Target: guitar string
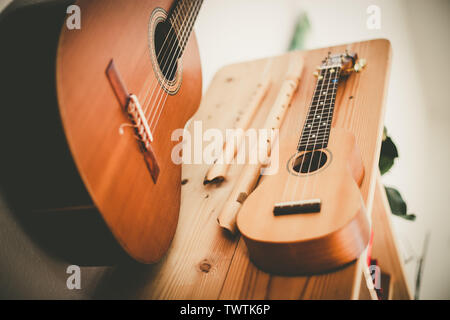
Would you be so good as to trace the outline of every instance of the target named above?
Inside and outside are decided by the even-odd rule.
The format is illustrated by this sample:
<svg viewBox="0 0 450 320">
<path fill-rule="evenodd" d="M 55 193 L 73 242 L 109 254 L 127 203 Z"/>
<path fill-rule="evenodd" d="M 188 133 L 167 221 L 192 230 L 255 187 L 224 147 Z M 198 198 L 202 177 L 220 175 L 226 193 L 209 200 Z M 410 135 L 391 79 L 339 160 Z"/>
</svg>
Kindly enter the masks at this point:
<svg viewBox="0 0 450 320">
<path fill-rule="evenodd" d="M 179 52 L 183 52 L 184 48 L 186 45 L 192 30 L 195 21 L 200 9 L 201 3 L 202 5 L 202 0 L 196 3 L 198 4 L 194 8 L 193 14 L 191 16 L 189 20 L 192 21 L 188 24 L 188 28 L 183 32 L 182 39 L 182 44 L 179 48 Z M 164 92 L 161 88 L 159 91 L 162 92 L 158 105 L 157 109 L 157 113 L 154 114 L 149 125 L 152 129 L 153 132 L 155 130 L 163 110 L 169 94 L 167 91 L 164 98 Z M 178 64 L 174 63 L 170 72 L 174 72 L 177 65 Z M 154 118 L 156 121 L 154 125 L 153 124 Z M 163 107 L 159 108 L 160 104 Z M 178 57 L 174 62 L 179 59 Z M 178 55 L 178 53 L 175 54 Z"/>
<path fill-rule="evenodd" d="M 181 28 L 182 30 L 181 39 L 182 45 L 178 44 L 175 42 L 170 51 L 169 56 L 171 55 L 174 48 L 176 48 L 175 53 L 172 59 L 170 60 L 168 68 L 170 75 L 174 71 L 174 67 L 178 64 L 172 63 L 178 60 L 177 56 L 181 48 L 185 45 L 184 41 L 186 40 L 185 35 L 188 30 L 192 30 L 189 27 L 191 20 L 194 15 L 196 10 L 199 6 L 200 2 L 197 2 L 196 5 L 192 6 L 191 10 L 186 17 L 188 22 L 185 26 Z M 162 112 L 162 109 L 159 108 L 161 104 L 162 98 L 158 103 L 153 105 L 149 114 L 149 117 L 147 118 L 147 114 L 145 115 L 148 120 L 151 116 L 152 121 L 157 113 L 160 111 Z M 164 86 L 169 81 L 164 81 L 158 90 L 155 98 L 154 102 L 158 101 L 159 94 L 162 92 L 161 99 L 164 95 Z M 151 103 L 157 84 L 156 84 L 151 95 L 148 106 Z M 167 59 L 162 68 L 163 70 L 166 68 L 168 60 Z M 150 122 L 149 127 L 152 128 L 152 122 Z M 155 113 L 152 111 L 156 109 Z"/>
<path fill-rule="evenodd" d="M 316 120 L 317 106 L 316 106 L 313 117 L 312 122 L 310 125 L 310 129 L 308 134 L 307 141 L 305 145 L 305 151 L 304 151 L 301 163 L 299 167 L 299 173 L 301 177 L 302 170 L 306 156 L 308 152 L 308 147 L 312 134 L 311 136 L 311 131 L 314 127 L 314 124 Z M 325 69 L 327 68 L 321 70 L 319 77 L 322 76 L 323 78 L 317 81 L 323 80 L 322 81 L 320 85 L 320 90 L 319 97 L 321 97 L 325 78 L 326 78 L 327 73 L 328 69 Z M 289 197 L 293 202 L 295 195 L 297 189 L 300 178 L 299 176 L 296 180 L 295 185 L 293 189 L 292 195 L 293 196 Z M 310 111 L 314 103 L 314 99 L 315 95 L 314 95 L 311 102 Z M 309 116 L 309 112 L 308 112 L 305 123 L 305 127 L 307 124 Z M 308 172 L 306 173 L 305 184 L 307 180 L 308 180 L 309 176 Z M 300 146 L 301 146 L 303 138 L 303 133 L 300 139 Z M 312 157 L 314 151 L 315 150 L 311 150 L 311 156 Z M 321 73 L 325 70 L 325 74 Z M 301 192 L 303 193 L 304 188 Z M 312 158 L 310 160 L 311 163 Z"/>
<path fill-rule="evenodd" d="M 156 99 L 153 99 L 154 94 L 156 89 L 158 85 L 158 82 L 156 82 L 151 94 L 150 99 L 148 99 L 148 104 L 147 101 L 144 113 L 147 120 L 152 116 L 154 110 L 158 111 L 159 105 L 155 103 L 161 90 L 165 84 L 165 82 L 161 83 L 158 93 L 157 91 Z M 182 33 L 181 38 L 183 42 L 183 40 L 185 31 L 188 29 L 188 24 L 184 23 L 191 20 L 192 14 L 189 10 L 195 11 L 195 5 L 188 10 L 189 14 L 186 14 L 184 10 L 185 17 L 182 23 L 178 24 L 180 29 L 179 34 Z M 165 62 L 161 69 L 166 69 L 167 64 L 169 61 L 169 66 L 167 69 L 169 70 L 169 74 L 171 73 L 170 66 L 174 59 L 170 60 L 165 58 Z M 169 57 L 172 53 L 174 48 L 180 46 L 175 41 L 169 51 Z M 154 100 L 150 112 L 148 113 L 147 110 L 153 100 Z M 147 118 L 147 114 L 150 116 Z"/>
<path fill-rule="evenodd" d="M 333 83 L 333 87 L 332 100 L 328 103 L 330 104 L 328 108 L 326 118 L 326 123 L 325 121 L 328 131 L 328 141 L 330 134 L 331 130 L 332 118 L 333 113 L 331 108 L 335 109 L 334 108 L 334 105 L 337 93 L 337 88 L 340 76 L 341 68 L 342 67 L 338 66 L 336 68 L 335 75 L 336 73 L 335 77 L 331 82 Z M 317 175 L 313 177 L 312 192 L 311 198 L 312 197 L 314 193 L 317 180 Z M 320 165 L 322 157 L 323 152 L 320 152 L 320 153 L 319 159 L 316 171 L 320 168 Z M 324 145 L 325 141 L 327 138 L 325 132 L 325 136 L 322 139 L 322 146 Z M 318 131 L 320 131 L 320 124 L 319 127 Z M 327 92 L 329 89 L 328 87 Z"/>
<path fill-rule="evenodd" d="M 185 0 L 179 1 L 180 6 L 177 6 L 178 14 L 172 21 L 169 20 L 171 26 L 168 35 L 171 35 L 168 45 L 164 47 L 164 44 L 160 50 L 161 52 L 164 48 L 164 53 L 162 59 L 164 61 L 164 65 L 161 67 L 159 63 L 157 58 L 155 62 L 158 64 L 161 71 L 164 70 L 170 55 L 177 43 L 176 41 L 177 37 L 177 31 L 174 29 L 178 27 L 182 29 L 188 19 L 188 15 L 185 10 Z M 144 109 L 143 110 L 144 114 L 147 119 L 147 111 L 153 96 L 154 92 L 157 87 L 159 83 L 158 78 L 153 76 L 155 75 L 151 73 L 150 78 L 154 77 L 154 83 L 152 87 L 148 90 L 143 102 Z M 150 109 L 150 114 L 152 111 Z M 169 54 L 166 53 L 169 51 Z M 184 14 L 184 18 L 182 17 Z"/>
<path fill-rule="evenodd" d="M 181 0 L 179 7 L 177 7 L 179 15 L 174 20 L 170 22 L 171 24 L 171 30 L 174 30 L 171 36 L 171 40 L 170 40 L 168 45 L 164 49 L 164 54 L 161 63 L 159 63 L 157 58 L 156 62 L 158 65 L 160 71 L 164 70 L 167 63 L 169 57 L 173 49 L 177 44 L 176 38 L 178 38 L 177 31 L 174 29 L 177 28 L 182 31 L 184 26 L 189 17 L 190 16 L 186 13 L 190 10 L 186 11 L 184 6 L 185 2 Z M 158 85 L 159 81 L 157 77 L 155 77 L 155 82 L 152 89 L 148 90 L 147 94 L 143 102 L 144 107 L 144 114 L 147 119 L 147 111 L 153 96 L 154 92 Z M 168 50 L 170 52 L 167 54 Z M 155 106 L 153 104 L 152 108 Z M 152 111 L 150 109 L 150 114 Z M 184 15 L 184 18 L 181 17 Z M 151 95 L 149 95 L 151 91 Z"/>
<path fill-rule="evenodd" d="M 146 87 L 147 88 L 150 88 L 150 84 L 148 87 L 147 84 L 151 83 L 152 75 L 153 74 L 149 74 L 149 75 L 146 79 L 143 86 L 142 87 L 139 91 L 139 97 L 142 97 L 145 92 Z M 156 60 L 158 60 L 163 50 L 164 46 L 168 39 L 172 29 L 173 29 L 173 25 L 172 24 L 165 38 L 163 44 L 160 49 L 157 55 Z M 179 12 L 177 12 L 178 16 L 174 11 L 175 16 L 176 16 L 175 20 L 179 18 L 177 17 L 181 14 L 180 13 L 177 6 L 176 10 Z M 143 100 L 141 99 L 141 101 L 145 101 Z"/>
<path fill-rule="evenodd" d="M 313 101 L 314 97 L 316 94 L 319 87 L 319 83 L 317 82 L 314 88 L 313 97 L 308 108 L 304 125 L 302 131 L 300 135 L 300 140 L 297 146 L 297 150 L 295 154 L 292 158 L 293 159 L 292 164 L 294 164 L 297 157 L 303 152 L 299 150 L 305 129 L 307 126 L 308 117 L 312 109 Z M 285 186 L 282 197 L 282 201 L 287 201 L 290 197 L 285 198 L 287 190 L 289 189 L 289 186 L 291 182 L 291 175 L 292 175 L 294 179 L 295 177 L 298 178 L 293 181 L 297 181 L 300 176 L 294 175 L 295 174 L 290 174 L 288 178 L 288 180 Z M 302 158 L 301 166 L 298 168 L 300 168 L 299 175 L 301 174 L 301 169 L 303 165 L 303 162 L 304 158 Z M 305 152 L 307 151 L 305 148 Z"/>
<path fill-rule="evenodd" d="M 183 32 L 182 39 L 182 45 L 178 48 L 182 50 L 183 50 L 189 39 L 189 36 L 191 33 L 192 28 L 200 9 L 203 0 L 200 1 L 196 3 L 198 4 L 194 7 L 193 13 L 190 17 L 189 19 L 191 22 L 188 28 Z M 150 125 L 152 128 L 152 130 L 156 130 L 157 125 L 161 115 L 169 94 L 167 92 L 163 102 L 164 91 L 159 91 L 163 93 L 162 94 L 160 100 L 158 104 L 157 113 L 155 113 L 151 120 Z M 172 71 L 170 72 L 174 72 L 174 69 L 176 65 L 175 62 L 172 67 Z M 155 120 L 156 114 L 157 116 L 156 121 L 154 125 L 153 124 L 154 118 Z M 158 110 L 159 106 L 162 102 L 162 107 Z M 185 35 L 185 31 L 186 33 L 186 38 Z"/>
</svg>

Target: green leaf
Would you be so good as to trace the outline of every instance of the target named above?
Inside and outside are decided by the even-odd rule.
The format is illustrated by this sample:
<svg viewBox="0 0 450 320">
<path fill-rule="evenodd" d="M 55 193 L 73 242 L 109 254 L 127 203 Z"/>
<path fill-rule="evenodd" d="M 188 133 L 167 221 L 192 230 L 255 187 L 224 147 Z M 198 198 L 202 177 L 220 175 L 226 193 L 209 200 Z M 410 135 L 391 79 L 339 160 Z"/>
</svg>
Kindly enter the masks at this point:
<svg viewBox="0 0 450 320">
<path fill-rule="evenodd" d="M 386 193 L 391 210 L 393 214 L 398 216 L 407 220 L 414 221 L 417 215 L 413 214 L 408 214 L 407 211 L 407 205 L 403 199 L 399 191 L 394 188 L 385 186 Z"/>
<path fill-rule="evenodd" d="M 289 51 L 296 50 L 300 50 L 304 48 L 304 44 L 307 32 L 309 31 L 310 27 L 310 23 L 308 17 L 308 16 L 304 13 L 299 16 L 299 17 L 297 21 L 293 36 L 291 40 L 291 42 L 289 46 Z"/>
<path fill-rule="evenodd" d="M 387 132 L 386 128 L 384 128 L 383 139 L 380 155 L 379 164 L 379 168 L 381 175 L 383 175 L 390 170 L 394 163 L 394 159 L 398 158 L 398 152 L 396 146 L 392 140 L 387 134 Z"/>
</svg>

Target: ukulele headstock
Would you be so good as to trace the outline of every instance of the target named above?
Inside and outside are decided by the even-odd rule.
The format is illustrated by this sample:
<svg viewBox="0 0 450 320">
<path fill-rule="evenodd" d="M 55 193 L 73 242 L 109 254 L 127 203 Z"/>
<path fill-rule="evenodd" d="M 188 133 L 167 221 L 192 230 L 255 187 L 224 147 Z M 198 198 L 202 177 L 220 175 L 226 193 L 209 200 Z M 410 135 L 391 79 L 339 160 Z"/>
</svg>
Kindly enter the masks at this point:
<svg viewBox="0 0 450 320">
<path fill-rule="evenodd" d="M 338 67 L 342 69 L 341 70 L 340 77 L 346 77 L 354 72 L 360 72 L 364 68 L 366 64 L 366 60 L 361 58 L 359 60 L 356 53 L 352 52 L 351 53 L 346 50 L 345 53 L 337 54 L 332 54 L 329 52 L 327 57 L 323 60 L 321 65 L 317 68 L 319 71 L 323 69 L 330 68 L 334 68 Z M 317 76 L 320 72 L 316 72 L 315 75 Z"/>
</svg>

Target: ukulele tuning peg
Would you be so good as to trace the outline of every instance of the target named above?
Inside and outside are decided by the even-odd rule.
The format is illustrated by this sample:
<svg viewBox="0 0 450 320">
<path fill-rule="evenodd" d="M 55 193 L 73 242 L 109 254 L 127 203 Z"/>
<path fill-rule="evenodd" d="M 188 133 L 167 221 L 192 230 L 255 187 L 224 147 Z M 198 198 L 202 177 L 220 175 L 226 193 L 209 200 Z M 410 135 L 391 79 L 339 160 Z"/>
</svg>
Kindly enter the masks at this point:
<svg viewBox="0 0 450 320">
<path fill-rule="evenodd" d="M 364 58 L 360 59 L 357 59 L 359 60 L 355 63 L 354 67 L 354 71 L 356 72 L 360 72 L 367 64 L 366 59 L 362 59 Z"/>
</svg>

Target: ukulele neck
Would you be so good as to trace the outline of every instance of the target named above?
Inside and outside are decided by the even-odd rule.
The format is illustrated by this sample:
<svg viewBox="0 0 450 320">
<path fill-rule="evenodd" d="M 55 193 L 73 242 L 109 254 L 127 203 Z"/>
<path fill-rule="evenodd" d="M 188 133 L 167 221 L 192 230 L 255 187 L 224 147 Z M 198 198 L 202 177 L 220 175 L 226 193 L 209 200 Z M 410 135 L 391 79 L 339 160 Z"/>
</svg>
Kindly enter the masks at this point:
<svg viewBox="0 0 450 320">
<path fill-rule="evenodd" d="M 336 94 L 341 70 L 341 66 L 335 66 L 325 67 L 320 69 L 317 76 L 317 81 L 313 96 L 297 148 L 298 151 L 308 151 L 322 149 L 327 147 L 328 143 L 334 110 Z"/>
</svg>

